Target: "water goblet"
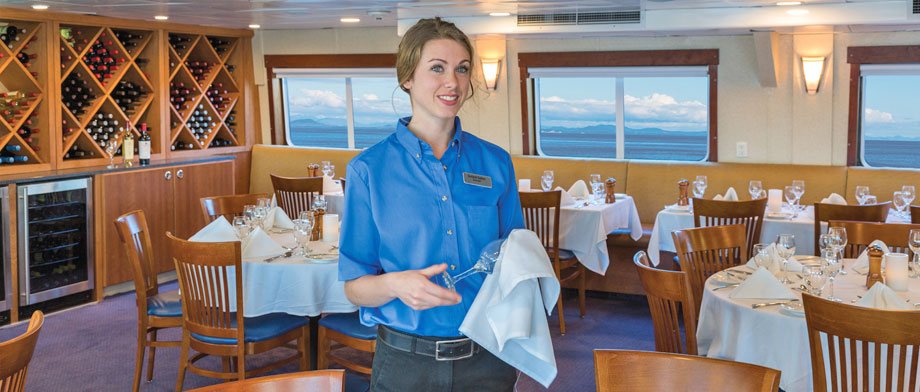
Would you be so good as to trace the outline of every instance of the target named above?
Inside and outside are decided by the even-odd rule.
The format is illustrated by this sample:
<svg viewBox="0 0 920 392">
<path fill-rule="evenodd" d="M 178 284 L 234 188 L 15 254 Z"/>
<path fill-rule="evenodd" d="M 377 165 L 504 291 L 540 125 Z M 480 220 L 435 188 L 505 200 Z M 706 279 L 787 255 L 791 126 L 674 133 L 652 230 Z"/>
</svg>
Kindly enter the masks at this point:
<svg viewBox="0 0 920 392">
<path fill-rule="evenodd" d="M 878 204 L 877 196 L 873 195 L 867 195 L 865 196 L 864 197 L 864 203 L 865 205 L 869 205 Z"/>
<path fill-rule="evenodd" d="M 463 279 L 478 273 L 482 273 L 491 274 L 499 257 L 504 239 L 498 239 L 490 242 L 483 248 L 477 261 L 471 268 L 455 276 L 452 276 L 446 272 L 442 272 L 441 277 L 443 285 L 452 291 L 456 291 L 456 284 Z"/>
<path fill-rule="evenodd" d="M 312 209 L 315 210 L 321 210 L 325 211 L 327 207 L 327 202 L 324 195 L 314 195 L 313 198 L 312 205 Z"/>
<path fill-rule="evenodd" d="M 822 252 L 822 258 L 825 264 L 825 272 L 827 276 L 829 285 L 829 291 L 827 299 L 833 301 L 842 302 L 841 298 L 836 297 L 834 293 L 835 278 L 843 269 L 843 263 L 835 255 L 831 250 L 827 252 Z"/>
<path fill-rule="evenodd" d="M 860 185 L 861 186 L 856 186 L 855 191 L 855 196 L 858 204 L 862 205 L 866 204 L 866 196 L 870 195 L 870 190 L 868 186 L 864 186 Z"/>
<path fill-rule="evenodd" d="M 592 189 L 593 199 L 592 204 L 599 205 L 605 203 L 606 193 L 605 184 L 601 182 L 602 183 L 592 183 Z"/>
<path fill-rule="evenodd" d="M 792 216 L 793 218 L 797 217 L 798 213 L 796 206 L 795 208 L 796 198 L 795 192 L 793 186 L 785 186 L 783 194 L 786 201 L 793 214 Z"/>
<path fill-rule="evenodd" d="M 800 203 L 801 198 L 805 192 L 805 182 L 802 180 L 793 180 L 792 183 L 793 191 L 796 197 L 796 209 L 803 209 Z"/>
<path fill-rule="evenodd" d="M 763 190 L 762 183 L 760 180 L 751 180 L 749 183 L 749 192 L 751 196 L 752 199 L 758 199 L 760 195 L 762 190 Z"/>
<path fill-rule="evenodd" d="M 246 221 L 251 225 L 255 219 L 255 212 L 256 206 L 254 205 L 245 205 L 243 211 L 243 216 Z"/>
<path fill-rule="evenodd" d="M 699 175 L 697 176 L 696 177 L 695 186 L 698 190 L 700 195 L 699 197 L 702 198 L 705 194 L 706 189 L 708 185 L 708 180 L 707 176 L 703 175 Z"/>
<path fill-rule="evenodd" d="M 297 241 L 298 254 L 305 257 L 309 254 L 308 242 L 311 237 L 314 224 L 314 220 L 306 220 L 298 219 L 293 221 L 294 223 L 294 228 L 293 233 L 296 243 Z"/>
<path fill-rule="evenodd" d="M 551 190 L 554 182 L 554 172 L 551 170 L 545 170 L 541 179 L 541 187 L 544 192 L 547 192 Z"/>
<path fill-rule="evenodd" d="M 804 284 L 809 293 L 820 297 L 824 286 L 827 283 L 828 277 L 824 270 L 824 266 L 820 264 L 811 264 L 803 266 L 802 272 L 805 280 Z"/>
<path fill-rule="evenodd" d="M 241 216 L 236 216 L 233 218 L 232 225 L 236 232 L 238 239 L 242 240 L 248 237 L 252 230 L 247 221 L 245 217 Z"/>
<path fill-rule="evenodd" d="M 848 242 L 847 233 L 845 227 L 829 227 L 828 230 L 828 234 L 835 238 L 835 242 L 831 243 L 834 245 L 833 253 L 834 251 L 834 257 L 838 260 L 842 260 L 844 250 Z M 845 269 L 841 267 L 840 275 L 846 275 L 847 273 Z"/>
<path fill-rule="evenodd" d="M 323 161 L 325 162 L 322 167 L 322 171 L 325 176 L 331 178 L 333 178 L 335 173 L 335 166 L 327 161 Z"/>
<path fill-rule="evenodd" d="M 777 253 L 782 259 L 782 270 L 783 274 L 782 283 L 787 284 L 791 282 L 789 279 L 788 262 L 789 258 L 795 254 L 796 247 L 794 235 L 792 234 L 780 234 L 777 238 L 776 245 Z"/>
<path fill-rule="evenodd" d="M 593 188 L 595 183 L 600 183 L 602 182 L 600 174 L 590 174 L 589 177 L 589 186 L 591 190 L 595 189 Z"/>
<path fill-rule="evenodd" d="M 913 229 L 909 231 L 908 245 L 913 254 L 913 258 L 910 264 L 910 277 L 916 278 L 920 276 L 920 230 L 917 229 Z"/>
<path fill-rule="evenodd" d="M 910 209 L 909 207 L 916 197 L 915 187 L 912 185 L 904 185 L 901 190 L 903 194 L 903 198 L 905 201 L 906 205 L 905 209 L 904 218 L 909 218 L 909 213 Z"/>
<path fill-rule="evenodd" d="M 906 209 L 907 205 L 903 191 L 895 191 L 893 193 L 892 204 L 895 208 L 897 216 L 903 218 L 904 214 L 904 210 Z"/>
<path fill-rule="evenodd" d="M 769 268 L 772 260 L 770 256 L 770 244 L 766 243 L 759 243 L 754 245 L 752 249 L 753 257 L 755 264 L 758 268 L 761 267 Z"/>
<path fill-rule="evenodd" d="M 109 158 L 109 163 L 106 168 L 112 169 L 118 167 L 114 163 L 115 155 L 117 151 L 118 147 L 114 140 L 110 140 L 108 144 L 107 143 L 105 147 L 105 151 Z"/>
<path fill-rule="evenodd" d="M 267 198 L 259 198 L 258 197 L 256 206 L 259 207 L 266 207 L 266 208 L 271 206 L 271 199 Z"/>
</svg>

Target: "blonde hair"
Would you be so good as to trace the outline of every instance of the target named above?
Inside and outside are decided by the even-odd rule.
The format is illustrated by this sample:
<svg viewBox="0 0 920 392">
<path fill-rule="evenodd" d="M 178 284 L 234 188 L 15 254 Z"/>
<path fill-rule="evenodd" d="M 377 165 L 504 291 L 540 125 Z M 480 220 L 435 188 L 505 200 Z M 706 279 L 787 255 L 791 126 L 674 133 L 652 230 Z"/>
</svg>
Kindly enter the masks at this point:
<svg viewBox="0 0 920 392">
<path fill-rule="evenodd" d="M 405 33 L 399 44 L 396 61 L 397 77 L 400 89 L 408 93 L 410 91 L 403 85 L 413 78 L 414 72 L 421 58 L 422 49 L 427 42 L 437 39 L 449 39 L 457 42 L 463 46 L 469 54 L 471 63 L 473 61 L 474 49 L 468 37 L 455 24 L 443 20 L 439 17 L 421 19 Z M 472 76 L 470 82 L 470 98 L 473 94 Z M 475 67 L 470 66 L 471 73 Z"/>
</svg>

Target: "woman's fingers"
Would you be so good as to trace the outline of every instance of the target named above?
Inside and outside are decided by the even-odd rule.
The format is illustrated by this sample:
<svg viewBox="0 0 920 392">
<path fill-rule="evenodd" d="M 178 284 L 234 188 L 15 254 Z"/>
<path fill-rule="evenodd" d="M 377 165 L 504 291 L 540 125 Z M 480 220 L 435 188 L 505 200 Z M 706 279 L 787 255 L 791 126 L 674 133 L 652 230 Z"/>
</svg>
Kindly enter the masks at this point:
<svg viewBox="0 0 920 392">
<path fill-rule="evenodd" d="M 443 272 L 446 271 L 447 265 L 448 264 L 444 263 L 433 265 L 423 269 L 417 271 L 428 278 L 430 278 Z"/>
<path fill-rule="evenodd" d="M 446 264 L 439 264 L 420 270 L 413 270 L 396 273 L 395 279 L 391 283 L 396 296 L 408 306 L 416 310 L 423 310 L 435 307 L 454 305 L 460 302 L 461 298 L 458 294 L 434 283 L 430 279 L 431 277 L 441 273 L 446 269 Z"/>
</svg>

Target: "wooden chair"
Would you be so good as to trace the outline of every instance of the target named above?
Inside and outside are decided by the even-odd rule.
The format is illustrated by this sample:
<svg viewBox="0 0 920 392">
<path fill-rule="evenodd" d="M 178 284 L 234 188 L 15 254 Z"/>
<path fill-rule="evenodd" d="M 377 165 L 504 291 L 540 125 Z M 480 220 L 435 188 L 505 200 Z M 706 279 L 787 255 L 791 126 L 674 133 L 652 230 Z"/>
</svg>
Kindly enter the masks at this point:
<svg viewBox="0 0 920 392">
<path fill-rule="evenodd" d="M 652 318 L 655 335 L 656 351 L 697 355 L 696 335 L 697 315 L 694 311 L 695 307 L 694 295 L 689 283 L 686 272 L 662 270 L 656 268 L 651 265 L 646 252 L 640 251 L 634 255 L 634 263 L 638 271 L 639 277 L 646 294 Z M 683 313 L 686 341 L 682 343 L 679 312 Z"/>
<path fill-rule="evenodd" d="M 25 390 L 25 386 L 28 367 L 37 343 L 39 333 L 42 327 L 44 319 L 44 314 L 40 311 L 35 311 L 32 315 L 27 329 L 23 334 L 5 342 L 0 342 L 0 378 L 0 391 L 7 392 L 21 392 Z"/>
<path fill-rule="evenodd" d="M 717 226 L 679 230 L 672 232 L 672 237 L 681 266 L 682 270 L 687 272 L 695 303 L 695 313 L 699 314 L 704 285 L 707 278 L 713 274 L 722 270 L 746 263 L 748 258 L 746 238 L 747 228 L 741 224 L 723 226 Z"/>
<path fill-rule="evenodd" d="M 909 231 L 915 229 L 920 229 L 920 224 L 902 224 L 832 220 L 829 223 L 829 227 L 841 227 L 845 228 L 847 235 L 847 244 L 843 251 L 843 258 L 856 258 L 875 240 L 880 240 L 884 242 L 890 251 L 911 254 L 908 244 Z"/>
<path fill-rule="evenodd" d="M 192 390 L 191 392 L 297 392 L 303 391 L 320 392 L 344 392 L 344 370 L 316 370 L 255 378 L 219 384 Z"/>
<path fill-rule="evenodd" d="M 815 218 L 814 227 L 814 255 L 820 255 L 820 248 L 818 242 L 819 238 L 822 233 L 821 223 L 833 220 L 858 221 L 869 222 L 885 222 L 891 206 L 891 202 L 885 202 L 883 203 L 868 205 L 841 205 L 818 203 L 814 203 L 814 214 Z"/>
<path fill-rule="evenodd" d="M 779 390 L 780 371 L 766 367 L 744 363 L 682 354 L 620 350 L 594 350 L 595 373 L 597 392 L 667 391 L 701 391 L 718 392 L 752 391 L 766 392 Z"/>
<path fill-rule="evenodd" d="M 116 229 L 132 267 L 136 292 L 137 324 L 137 347 L 133 391 L 138 391 L 145 352 L 149 349 L 146 381 L 152 380 L 157 347 L 179 347 L 182 341 L 157 341 L 158 330 L 169 328 L 182 328 L 182 310 L 180 298 L 177 291 L 160 293 L 157 279 L 155 259 L 145 214 L 142 210 L 135 210 L 118 217 L 115 222 Z"/>
<path fill-rule="evenodd" d="M 911 222 L 915 224 L 920 224 L 920 206 L 910 205 Z"/>
<path fill-rule="evenodd" d="M 271 174 L 271 179 L 278 204 L 293 220 L 299 217 L 300 212 L 310 210 L 315 195 L 323 195 L 323 177 L 283 177 Z"/>
<path fill-rule="evenodd" d="M 749 255 L 752 251 L 753 245 L 760 242 L 762 227 L 767 200 L 766 198 L 747 201 L 724 201 L 693 198 L 693 211 L 695 227 L 702 227 L 739 224 L 744 224 L 746 228 L 747 250 Z"/>
<path fill-rule="evenodd" d="M 255 194 L 249 194 L 218 196 L 201 198 L 200 200 L 206 224 L 211 222 L 222 216 L 226 218 L 229 222 L 232 222 L 232 218 L 243 214 L 245 205 L 256 205 L 258 198 L 268 198 L 271 196 L 263 192 Z"/>
<path fill-rule="evenodd" d="M 244 306 L 242 288 L 241 246 L 239 242 L 209 243 L 184 241 L 167 232 L 171 257 L 175 263 L 182 296 L 183 330 L 179 374 L 175 389 L 181 392 L 186 369 L 200 375 L 213 378 L 242 380 L 253 375 L 273 370 L 299 360 L 300 370 L 307 370 L 309 366 L 308 342 L 309 338 L 309 318 L 278 313 L 250 318 L 244 317 Z M 258 354 L 279 347 L 285 347 L 297 350 L 295 354 L 252 370 L 246 370 L 245 361 L 246 355 Z M 210 355 L 221 356 L 224 364 L 224 371 L 213 371 L 196 366 L 195 362 Z M 237 272 L 233 276 L 235 290 L 230 291 L 229 268 Z M 188 349 L 194 349 L 198 354 L 190 358 Z M 291 340 L 297 340 L 297 346 L 287 345 Z M 235 304 L 236 311 L 231 311 L 231 303 Z"/>
<path fill-rule="evenodd" d="M 346 347 L 370 354 L 370 363 L 372 362 L 376 347 L 377 328 L 365 326 L 360 322 L 358 312 L 351 313 L 329 314 L 319 320 L 317 350 L 317 369 L 326 369 L 330 362 L 336 363 L 346 368 L 367 376 L 371 376 L 371 368 L 350 358 L 336 353 L 333 348 Z"/>
<path fill-rule="evenodd" d="M 829 301 L 803 293 L 803 302 L 810 345 L 813 385 L 813 391 L 840 390 L 869 390 L 873 384 L 875 391 L 903 391 L 906 383 L 911 391 L 917 390 L 918 367 L 918 351 L 920 347 L 920 311 L 888 311 Z M 905 366 L 909 357 L 912 366 Z M 825 349 L 829 361 L 825 363 Z M 858 385 L 861 377 L 863 385 Z M 909 349 L 913 352 L 908 356 Z M 881 387 L 883 380 L 886 385 Z"/>
<path fill-rule="evenodd" d="M 557 277 L 562 284 L 577 278 L 579 309 L 580 316 L 584 317 L 586 312 L 585 305 L 585 280 L 586 274 L 585 269 L 572 252 L 565 250 L 558 249 L 561 191 L 551 191 L 547 192 L 519 192 L 526 227 L 537 234 L 547 251 Z M 564 317 L 562 294 L 560 295 L 557 304 L 557 308 L 560 325 L 560 331 L 563 336 L 566 331 Z"/>
<path fill-rule="evenodd" d="M 344 177 L 340 177 L 339 179 L 343 194 L 344 195 L 346 187 L 346 178 Z"/>
</svg>

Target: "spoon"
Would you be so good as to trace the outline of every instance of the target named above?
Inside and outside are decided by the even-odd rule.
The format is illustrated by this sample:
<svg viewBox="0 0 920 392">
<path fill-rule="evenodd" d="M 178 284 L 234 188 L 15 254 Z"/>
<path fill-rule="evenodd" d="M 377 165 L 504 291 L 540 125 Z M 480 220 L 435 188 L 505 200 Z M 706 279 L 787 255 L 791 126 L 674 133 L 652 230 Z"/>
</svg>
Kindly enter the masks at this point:
<svg viewBox="0 0 920 392">
<path fill-rule="evenodd" d="M 799 301 L 798 299 L 792 299 L 790 300 L 773 302 L 757 303 L 751 305 L 752 309 L 756 309 L 762 307 L 781 305 Z"/>
</svg>

